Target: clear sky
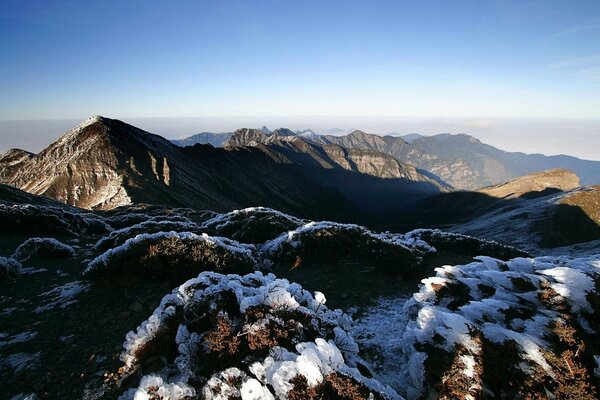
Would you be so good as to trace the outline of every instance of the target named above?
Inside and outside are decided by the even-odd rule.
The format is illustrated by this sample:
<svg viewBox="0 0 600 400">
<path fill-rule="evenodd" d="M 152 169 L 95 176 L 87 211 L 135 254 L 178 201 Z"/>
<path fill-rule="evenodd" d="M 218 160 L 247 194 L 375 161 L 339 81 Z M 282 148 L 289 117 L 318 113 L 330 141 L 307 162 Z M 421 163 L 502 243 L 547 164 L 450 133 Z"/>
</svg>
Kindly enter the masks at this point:
<svg viewBox="0 0 600 400">
<path fill-rule="evenodd" d="M 600 118 L 600 0 L 583 1 L 351 1 L 259 1 L 150 1 L 67 1 L 3 0 L 0 15 L 0 120 L 78 118 L 99 114 L 114 117 L 284 116 L 339 115 L 388 116 Z"/>
</svg>

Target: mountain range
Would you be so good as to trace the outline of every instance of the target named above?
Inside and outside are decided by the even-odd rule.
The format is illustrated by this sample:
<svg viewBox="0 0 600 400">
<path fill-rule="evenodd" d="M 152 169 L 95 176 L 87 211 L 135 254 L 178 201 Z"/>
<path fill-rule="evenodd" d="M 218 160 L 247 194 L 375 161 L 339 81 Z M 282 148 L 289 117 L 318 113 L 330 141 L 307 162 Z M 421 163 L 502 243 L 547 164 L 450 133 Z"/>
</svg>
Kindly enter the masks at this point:
<svg viewBox="0 0 600 400">
<path fill-rule="evenodd" d="M 117 120 L 97 116 L 86 120 L 36 155 L 15 148 L 0 156 L 0 182 L 37 195 L 44 195 L 74 206 L 91 209 L 109 209 L 135 203 L 159 204 L 225 211 L 259 204 L 273 207 L 302 216 L 361 221 L 369 216 L 385 214 L 403 205 L 447 190 L 444 185 L 409 165 L 401 163 L 389 155 L 361 149 L 346 149 L 333 144 L 320 145 L 283 130 L 271 134 L 271 143 L 251 146 L 236 145 L 236 140 L 247 141 L 264 134 L 261 130 L 241 129 L 235 132 L 224 149 L 206 145 L 180 147 L 163 138 Z"/>
<path fill-rule="evenodd" d="M 428 138 L 413 136 L 409 143 L 399 137 L 371 135 L 357 130 L 345 136 L 317 135 L 310 131 L 298 132 L 283 128 L 274 130 L 242 128 L 228 135 L 223 148 L 207 144 L 180 147 L 162 137 L 142 130 L 118 120 L 97 116 L 88 119 L 65 134 L 37 155 L 15 148 L 0 156 L 0 182 L 36 195 L 46 196 L 79 208 L 106 210 L 134 204 L 153 204 L 221 212 L 257 205 L 272 207 L 301 217 L 359 223 L 378 229 L 403 230 L 422 227 L 439 227 L 518 245 L 530 251 L 543 247 L 557 247 L 600 239 L 600 216 L 593 208 L 600 200 L 599 191 L 573 172 L 563 169 L 555 169 L 472 190 L 456 190 L 456 186 L 495 181 L 534 167 L 536 159 L 542 167 L 564 159 L 592 171 L 600 163 L 565 157 L 549 157 L 503 152 L 466 135 L 440 135 Z M 511 235 L 511 224 L 516 218 L 523 222 L 522 235 Z M 450 177 L 451 186 L 439 177 Z M 572 229 L 569 221 L 575 222 L 579 228 Z M 414 165 L 430 166 L 429 171 Z M 215 138 L 209 134 L 203 138 Z"/>
<path fill-rule="evenodd" d="M 483 143 L 474 137 L 464 134 L 441 134 L 430 136 L 411 134 L 405 136 L 377 135 L 357 130 L 341 135 L 319 135 L 309 130 L 293 132 L 319 144 L 336 144 L 349 149 L 368 149 L 391 155 L 401 162 L 413 165 L 434 175 L 458 189 L 471 190 L 500 183 L 530 173 L 556 168 L 567 169 L 577 173 L 583 185 L 600 184 L 600 161 L 581 160 L 575 157 L 563 155 L 551 156 L 504 151 Z M 226 146 L 231 137 L 232 133 L 216 134 L 203 133 L 175 143 L 182 146 L 188 143 L 210 143 L 214 145 Z"/>
</svg>

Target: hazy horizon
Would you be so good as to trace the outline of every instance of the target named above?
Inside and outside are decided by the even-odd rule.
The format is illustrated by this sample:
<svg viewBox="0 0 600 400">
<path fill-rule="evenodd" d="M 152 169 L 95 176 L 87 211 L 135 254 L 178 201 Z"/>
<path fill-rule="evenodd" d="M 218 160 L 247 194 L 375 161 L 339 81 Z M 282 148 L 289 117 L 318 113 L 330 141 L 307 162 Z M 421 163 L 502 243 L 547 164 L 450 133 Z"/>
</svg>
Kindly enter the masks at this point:
<svg viewBox="0 0 600 400">
<path fill-rule="evenodd" d="M 588 160 L 600 160 L 600 119 L 559 119 L 492 118 L 404 117 L 317 116 L 312 117 L 252 116 L 238 116 L 240 117 L 136 118 L 121 117 L 117 118 L 143 129 L 170 139 L 180 139 L 202 132 L 228 132 L 242 127 L 259 128 L 266 125 L 271 130 L 281 127 L 289 128 L 294 130 L 311 129 L 318 133 L 327 133 L 334 128 L 346 131 L 357 129 L 380 135 L 390 134 L 400 136 L 413 133 L 429 136 L 442 133 L 467 134 L 502 150 L 549 155 L 565 154 Z M 0 120 L 0 153 L 12 148 L 19 148 L 36 153 L 46 147 L 67 131 L 83 121 L 86 117 L 75 119 L 27 120 Z"/>
</svg>

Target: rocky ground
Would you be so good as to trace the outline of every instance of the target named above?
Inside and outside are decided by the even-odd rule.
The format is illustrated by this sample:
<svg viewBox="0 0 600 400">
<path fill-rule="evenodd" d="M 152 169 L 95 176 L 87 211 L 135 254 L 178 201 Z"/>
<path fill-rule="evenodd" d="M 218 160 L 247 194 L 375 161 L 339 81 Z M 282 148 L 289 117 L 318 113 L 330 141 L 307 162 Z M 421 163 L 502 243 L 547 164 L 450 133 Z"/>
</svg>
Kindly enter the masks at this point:
<svg viewBox="0 0 600 400">
<path fill-rule="evenodd" d="M 51 203 L 32 204 L 29 198 L 0 201 L 0 221 L 5 221 L 0 244 L 0 381 L 5 398 L 133 398 L 137 399 L 386 398 L 544 398 L 553 392 L 557 398 L 596 398 L 600 368 L 597 356 L 599 257 L 530 259 L 525 252 L 493 242 L 434 230 L 417 230 L 405 234 L 377 233 L 356 225 L 306 221 L 266 208 L 253 208 L 224 214 L 158 207 L 136 207 L 93 213 Z M 492 363 L 499 353 L 511 355 L 496 364 Z"/>
</svg>

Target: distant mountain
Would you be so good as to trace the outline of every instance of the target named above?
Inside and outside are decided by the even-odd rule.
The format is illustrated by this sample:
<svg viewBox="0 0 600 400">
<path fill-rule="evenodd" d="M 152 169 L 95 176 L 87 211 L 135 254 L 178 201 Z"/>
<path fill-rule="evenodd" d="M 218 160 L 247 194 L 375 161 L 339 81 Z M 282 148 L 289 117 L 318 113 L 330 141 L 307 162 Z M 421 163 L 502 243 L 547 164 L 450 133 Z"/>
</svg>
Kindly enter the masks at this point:
<svg viewBox="0 0 600 400">
<path fill-rule="evenodd" d="M 282 128 L 275 130 L 271 135 L 263 134 L 260 130 L 243 128 L 236 131 L 224 146 L 226 147 L 245 146 L 253 146 L 261 148 L 272 154 L 278 154 L 277 158 L 285 158 L 285 162 L 308 166 L 315 166 L 328 169 L 339 168 L 350 171 L 354 171 L 380 178 L 388 178 L 405 179 L 415 182 L 426 182 L 439 187 L 441 189 L 446 189 L 447 185 L 429 176 L 411 165 L 402 163 L 390 155 L 376 150 L 360 148 L 348 148 L 332 143 L 327 143 L 317 136 L 318 142 L 303 137 L 288 129 Z"/>
<path fill-rule="evenodd" d="M 579 177 L 583 185 L 600 183 L 600 161 L 588 161 L 569 156 L 547 156 L 503 151 L 483 143 L 471 136 L 464 134 L 441 134 L 433 136 L 408 136 L 410 143 L 401 137 L 372 135 L 359 130 L 343 136 L 320 136 L 321 143 L 334 143 L 349 148 L 371 149 L 392 155 L 402 162 L 414 165 L 433 174 L 456 188 L 470 190 L 497 184 L 529 173 L 556 168 L 563 168 L 575 172 Z"/>
<path fill-rule="evenodd" d="M 279 129 L 268 135 L 259 130 L 240 129 L 232 135 L 225 150 L 205 145 L 179 147 L 163 138 L 117 120 L 94 116 L 70 131 L 37 155 L 14 149 L 0 156 L 1 182 L 38 195 L 44 195 L 68 204 L 90 209 L 110 209 L 128 204 L 147 203 L 223 211 L 260 204 L 281 209 L 305 217 L 316 217 L 342 220 L 369 221 L 372 215 L 385 215 L 406 204 L 444 191 L 440 184 L 385 154 L 344 149 L 338 146 L 323 147 L 296 136 L 291 130 Z M 255 142 L 257 146 L 245 146 Z"/>
<path fill-rule="evenodd" d="M 423 137 L 424 136 L 416 133 L 412 133 L 410 134 L 402 135 L 400 136 L 405 142 L 410 143 L 415 140 Z M 390 134 L 392 136 L 396 136 L 398 135 Z"/>
<path fill-rule="evenodd" d="M 233 132 L 216 133 L 208 132 L 203 132 L 180 140 L 172 140 L 172 144 L 173 143 L 181 147 L 192 146 L 196 144 L 210 144 L 215 147 L 223 147 L 224 143 L 230 138 Z"/>
</svg>

